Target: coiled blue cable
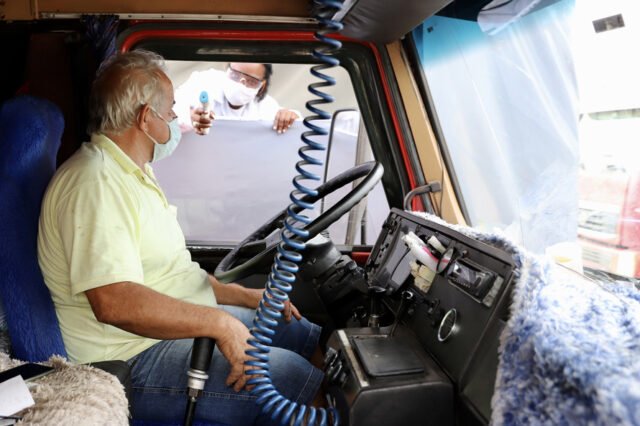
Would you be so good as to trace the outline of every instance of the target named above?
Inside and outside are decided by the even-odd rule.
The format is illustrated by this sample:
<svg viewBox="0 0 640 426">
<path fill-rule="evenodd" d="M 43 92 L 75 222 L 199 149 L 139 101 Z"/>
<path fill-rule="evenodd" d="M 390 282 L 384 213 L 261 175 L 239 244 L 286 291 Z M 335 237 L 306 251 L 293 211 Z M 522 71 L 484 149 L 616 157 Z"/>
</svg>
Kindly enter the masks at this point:
<svg viewBox="0 0 640 426">
<path fill-rule="evenodd" d="M 291 203 L 288 207 L 284 222 L 284 227 L 262 299 L 256 312 L 251 331 L 253 338 L 248 341 L 253 348 L 245 353 L 255 358 L 244 363 L 251 369 L 246 372 L 252 376 L 246 384 L 255 385 L 251 393 L 257 397 L 257 403 L 261 405 L 263 412 L 271 414 L 271 419 L 283 425 L 325 425 L 339 425 L 338 410 L 310 407 L 291 401 L 279 393 L 272 382 L 269 370 L 269 353 L 273 335 L 295 280 L 302 257 L 309 234 L 304 228 L 312 220 L 303 213 L 314 208 L 313 204 L 302 201 L 302 197 L 309 195 L 315 196 L 317 191 L 303 185 L 304 180 L 320 181 L 320 176 L 308 170 L 306 166 L 320 166 L 324 163 L 310 154 L 314 151 L 325 151 L 325 145 L 316 141 L 312 137 L 328 135 L 328 129 L 312 122 L 330 119 L 331 115 L 318 106 L 333 102 L 333 97 L 321 91 L 321 88 L 335 85 L 335 79 L 321 72 L 339 65 L 339 60 L 331 55 L 341 47 L 341 42 L 326 35 L 341 30 L 344 25 L 330 18 L 343 7 L 340 0 L 315 0 L 316 17 L 321 27 L 315 34 L 315 38 L 326 45 L 313 51 L 313 56 L 322 63 L 311 68 L 311 74 L 321 80 L 309 85 L 308 90 L 318 98 L 306 102 L 306 108 L 314 114 L 304 119 L 304 124 L 309 130 L 304 132 L 301 137 L 303 145 L 298 151 L 301 160 L 296 163 L 296 170 L 299 174 L 292 179 L 294 189 L 290 194 Z M 293 210 L 297 207 L 301 208 L 298 213 Z"/>
</svg>

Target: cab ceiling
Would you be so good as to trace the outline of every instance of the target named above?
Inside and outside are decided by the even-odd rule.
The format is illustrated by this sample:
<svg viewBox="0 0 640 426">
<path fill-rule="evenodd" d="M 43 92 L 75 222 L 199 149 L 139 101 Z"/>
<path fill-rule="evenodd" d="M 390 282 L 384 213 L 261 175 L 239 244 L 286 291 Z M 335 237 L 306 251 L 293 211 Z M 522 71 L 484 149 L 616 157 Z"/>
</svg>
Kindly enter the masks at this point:
<svg viewBox="0 0 640 426">
<path fill-rule="evenodd" d="M 94 0 L 90 1 L 82 0 L 13 0 L 0 3 L 0 16 L 5 20 L 31 20 L 54 14 L 173 14 L 232 15 L 286 17 L 310 17 L 310 2 L 306 0 L 242 0 L 238 1 L 220 0 L 153 0 Z"/>
<path fill-rule="evenodd" d="M 180 19 L 197 20 L 201 19 L 228 20 L 284 22 L 295 20 L 311 20 L 313 0 L 239 0 L 235 1 L 223 0 L 158 0 L 154 1 L 144 0 L 22 0 L 4 1 L 0 0 L 0 12 L 4 20 L 29 20 L 76 17 L 82 14 L 113 14 L 125 19 Z M 381 43 L 388 43 L 399 39 L 428 17 L 436 13 L 452 0 L 344 0 L 343 9 L 334 16 L 345 24 L 342 34 L 353 38 Z"/>
</svg>

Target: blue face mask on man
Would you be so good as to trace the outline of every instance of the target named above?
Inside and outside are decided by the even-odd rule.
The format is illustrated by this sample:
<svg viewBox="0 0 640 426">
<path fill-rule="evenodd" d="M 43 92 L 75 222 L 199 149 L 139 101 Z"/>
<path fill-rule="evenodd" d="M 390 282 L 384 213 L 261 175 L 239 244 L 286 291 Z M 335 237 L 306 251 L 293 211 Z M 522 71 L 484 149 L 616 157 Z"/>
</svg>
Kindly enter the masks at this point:
<svg viewBox="0 0 640 426">
<path fill-rule="evenodd" d="M 150 107 L 152 111 L 168 125 L 170 132 L 170 136 L 168 141 L 164 143 L 160 143 L 154 138 L 146 132 L 144 132 L 152 141 L 154 144 L 153 156 L 151 162 L 155 162 L 167 157 L 172 154 L 179 144 L 182 135 L 177 118 L 173 119 L 170 123 L 166 120 L 152 107 Z"/>
</svg>

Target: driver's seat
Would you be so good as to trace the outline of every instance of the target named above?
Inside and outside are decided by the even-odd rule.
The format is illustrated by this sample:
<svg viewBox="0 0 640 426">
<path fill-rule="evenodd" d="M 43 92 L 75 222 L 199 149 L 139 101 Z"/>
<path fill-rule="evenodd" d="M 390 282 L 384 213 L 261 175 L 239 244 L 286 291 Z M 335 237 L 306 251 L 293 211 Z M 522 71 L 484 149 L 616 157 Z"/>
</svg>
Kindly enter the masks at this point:
<svg viewBox="0 0 640 426">
<path fill-rule="evenodd" d="M 29 96 L 21 96 L 5 102 L 0 109 L 0 218 L 0 234 L 2 238 L 0 245 L 0 300 L 5 311 L 13 357 L 32 362 L 46 361 L 53 353 L 67 357 L 51 297 L 45 284 L 38 264 L 37 251 L 38 222 L 43 194 L 56 168 L 56 155 L 59 148 L 64 124 L 62 114 L 56 106 L 48 101 Z"/>
<path fill-rule="evenodd" d="M 0 105 L 0 206 L 0 306 L 4 308 L 11 349 L 9 355 L 20 360 L 34 362 L 46 361 L 55 354 L 67 357 L 52 299 L 39 267 L 37 255 L 37 237 L 39 216 L 43 194 L 56 168 L 56 155 L 60 146 L 64 122 L 62 114 L 56 105 L 44 99 L 25 95 L 10 100 Z M 129 393 L 129 368 L 125 361 L 106 361 L 92 365 L 115 375 L 125 386 L 125 393 Z"/>
</svg>

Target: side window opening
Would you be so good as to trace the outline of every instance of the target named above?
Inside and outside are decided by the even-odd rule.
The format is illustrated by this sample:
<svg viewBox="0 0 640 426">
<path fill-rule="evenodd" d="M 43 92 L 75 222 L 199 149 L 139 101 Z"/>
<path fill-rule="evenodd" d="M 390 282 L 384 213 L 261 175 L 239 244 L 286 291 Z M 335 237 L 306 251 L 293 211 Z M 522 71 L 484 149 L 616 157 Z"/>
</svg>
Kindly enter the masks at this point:
<svg viewBox="0 0 640 426">
<path fill-rule="evenodd" d="M 177 207 L 177 215 L 189 244 L 232 244 L 237 243 L 289 204 L 289 194 L 292 189 L 291 179 L 296 175 L 295 164 L 299 159 L 297 152 L 302 145 L 300 134 L 308 129 L 298 119 L 287 132 L 280 134 L 272 131 L 272 121 L 256 119 L 247 120 L 222 116 L 215 119 L 208 135 L 201 136 L 184 127 L 183 140 L 172 156 L 153 164 L 154 172 L 170 203 Z M 373 159 L 367 133 L 361 119 L 355 94 L 347 70 L 340 68 L 332 72 L 337 82 L 336 86 L 327 90 L 335 97 L 335 101 L 322 108 L 332 113 L 333 120 L 325 125 L 333 131 L 322 143 L 331 141 L 330 150 L 324 151 L 329 161 L 316 171 L 321 178 L 327 180 L 356 165 Z M 378 185 L 366 200 L 328 229 L 334 243 L 347 245 L 372 244 L 388 212 L 389 208 L 382 186 Z M 273 64 L 273 73 L 268 93 L 280 106 L 297 112 L 303 117 L 311 115 L 304 105 L 312 97 L 307 90 L 308 83 L 316 81 L 309 73 L 310 64 Z M 168 60 L 167 64 L 168 72 L 177 93 L 194 72 L 214 69 L 224 74 L 229 62 L 176 61 Z M 351 188 L 344 188 L 324 200 L 325 209 L 329 207 Z M 319 201 L 309 216 L 314 217 L 323 209 Z M 197 105 L 199 92 L 193 94 L 193 106 Z M 179 116 L 186 112 L 175 110 Z"/>
</svg>

